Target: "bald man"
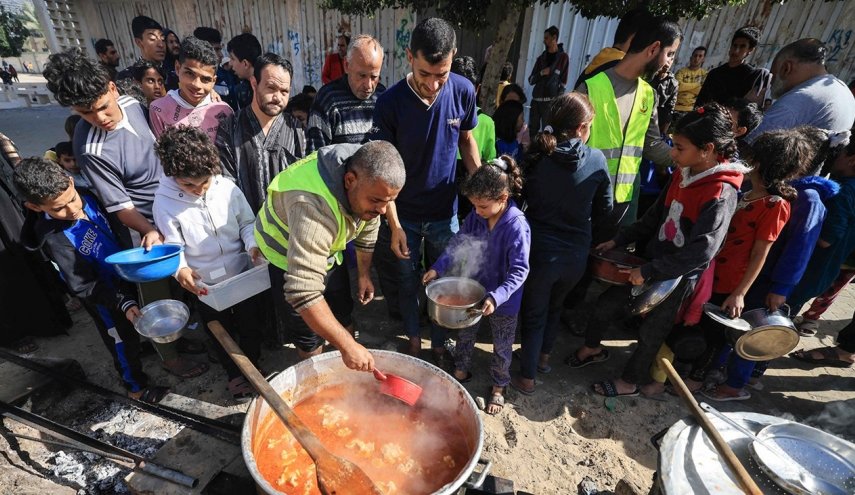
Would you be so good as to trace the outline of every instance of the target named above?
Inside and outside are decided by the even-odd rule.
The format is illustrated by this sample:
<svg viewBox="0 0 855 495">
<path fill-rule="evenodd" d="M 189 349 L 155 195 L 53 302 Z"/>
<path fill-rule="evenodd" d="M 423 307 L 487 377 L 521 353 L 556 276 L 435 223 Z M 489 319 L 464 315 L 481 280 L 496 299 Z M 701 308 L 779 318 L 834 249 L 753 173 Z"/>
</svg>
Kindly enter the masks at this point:
<svg viewBox="0 0 855 495">
<path fill-rule="evenodd" d="M 345 70 L 344 76 L 323 86 L 318 92 L 311 109 L 308 121 L 307 146 L 309 153 L 327 145 L 344 143 L 361 144 L 365 139 L 365 135 L 372 126 L 372 118 L 377 97 L 386 89 L 379 81 L 383 60 L 383 48 L 377 40 L 369 35 L 361 34 L 352 40 L 347 51 L 344 64 Z"/>
<path fill-rule="evenodd" d="M 750 144 L 761 134 L 772 130 L 793 128 L 802 125 L 808 125 L 832 131 L 842 131 L 851 129 L 855 120 L 855 98 L 845 83 L 826 71 L 825 65 L 828 49 L 819 39 L 805 38 L 792 43 L 782 48 L 773 61 L 771 68 L 773 76 L 771 92 L 776 101 L 765 114 L 763 121 L 747 138 Z"/>
</svg>

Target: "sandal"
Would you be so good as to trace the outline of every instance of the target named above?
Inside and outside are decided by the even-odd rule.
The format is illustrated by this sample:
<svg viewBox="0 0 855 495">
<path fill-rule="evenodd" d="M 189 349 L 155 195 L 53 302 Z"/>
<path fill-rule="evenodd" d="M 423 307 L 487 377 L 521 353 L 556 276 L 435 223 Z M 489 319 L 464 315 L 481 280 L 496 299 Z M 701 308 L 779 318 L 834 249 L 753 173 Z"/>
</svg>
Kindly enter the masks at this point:
<svg viewBox="0 0 855 495">
<path fill-rule="evenodd" d="M 149 386 L 135 393 L 129 391 L 128 395 L 130 398 L 151 404 L 159 403 L 170 391 L 169 387 L 161 386 Z"/>
<path fill-rule="evenodd" d="M 491 395 L 489 399 L 485 408 L 485 412 L 491 415 L 495 415 L 502 411 L 505 404 L 505 399 L 502 393 L 494 393 L 493 394 L 491 390 Z M 497 407 L 498 408 L 491 413 L 489 410 L 491 406 Z"/>
<path fill-rule="evenodd" d="M 852 367 L 854 363 L 843 360 L 839 358 L 839 354 L 836 347 L 823 347 L 810 350 L 801 350 L 790 353 L 789 356 L 795 359 L 815 365 L 842 368 L 847 368 Z M 818 358 L 811 356 L 814 352 L 819 353 L 822 357 Z"/>
<path fill-rule="evenodd" d="M 254 394 L 254 390 L 244 376 L 239 376 L 229 381 L 227 387 L 229 392 L 234 400 L 239 402 L 243 402 L 251 399 Z"/>
<path fill-rule="evenodd" d="M 751 393 L 744 389 L 739 389 L 736 395 L 725 394 L 720 387 L 716 387 L 710 390 L 705 390 L 701 392 L 701 395 L 710 400 L 719 402 L 736 401 L 741 401 L 751 399 Z"/>
<path fill-rule="evenodd" d="M 173 366 L 167 365 L 165 361 L 162 366 L 166 371 L 178 377 L 187 379 L 199 376 L 206 372 L 209 368 L 208 363 L 194 361 L 189 359 L 179 358 L 174 362 Z"/>
<path fill-rule="evenodd" d="M 607 397 L 635 397 L 640 395 L 640 388 L 636 385 L 633 391 L 628 393 L 619 393 L 613 380 L 606 380 L 591 385 L 591 389 L 598 394 Z M 601 391 L 597 390 L 596 385 L 600 385 Z"/>
<path fill-rule="evenodd" d="M 186 354 L 199 354 L 208 353 L 204 343 L 196 341 L 192 339 L 186 338 L 180 338 L 177 342 L 177 349 L 179 353 Z"/>
<path fill-rule="evenodd" d="M 576 351 L 565 359 L 565 363 L 572 368 L 581 368 L 591 364 L 595 364 L 604 362 L 608 360 L 610 355 L 608 349 L 602 349 L 598 354 L 591 355 L 584 359 L 579 359 Z"/>
</svg>

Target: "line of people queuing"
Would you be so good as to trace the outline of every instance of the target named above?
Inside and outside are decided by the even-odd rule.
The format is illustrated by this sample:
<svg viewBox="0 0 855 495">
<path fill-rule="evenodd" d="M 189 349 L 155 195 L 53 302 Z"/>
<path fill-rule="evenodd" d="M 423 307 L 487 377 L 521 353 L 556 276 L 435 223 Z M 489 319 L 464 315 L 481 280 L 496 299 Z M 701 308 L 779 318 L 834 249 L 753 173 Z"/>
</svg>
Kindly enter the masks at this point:
<svg viewBox="0 0 855 495">
<path fill-rule="evenodd" d="M 527 395 L 535 392 L 535 375 L 548 372 L 561 317 L 567 303 L 600 301 L 574 330 L 586 341 L 564 361 L 574 369 L 608 360 L 602 331 L 628 296 L 629 288 L 602 286 L 586 277 L 588 253 L 632 244 L 649 262 L 629 273 L 631 284 L 682 277 L 674 293 L 638 323 L 638 343 L 620 378 L 596 383 L 593 391 L 609 396 L 659 393 L 655 355 L 674 355 L 667 338 L 697 324 L 697 306 L 710 299 L 734 316 L 755 307 L 799 306 L 826 289 L 855 245 L 853 148 L 845 137 L 855 118 L 855 99 L 843 83 L 824 71 L 825 47 L 815 39 L 800 40 L 780 50 L 769 71 L 737 96 L 770 91 L 776 100 L 763 116 L 756 104 L 744 101 L 681 102 L 683 110 L 664 129 L 660 124 L 661 97 L 647 80 L 671 66 L 683 37 L 676 23 L 635 10 L 622 19 L 614 41 L 580 77 L 573 92 L 565 92 L 568 65 L 554 26 L 544 31 L 545 50 L 528 79 L 535 87 L 527 130 L 524 117 L 525 93 L 506 76 L 493 119 L 478 109 L 478 80 L 472 58 L 457 57 L 455 30 L 439 17 L 422 20 L 414 29 L 406 55 L 413 72 L 387 89 L 379 83 L 384 48 L 371 35 L 354 36 L 341 54 L 343 75 L 320 88 L 309 108 L 305 129 L 290 112 L 291 63 L 240 34 L 228 44 L 232 69 L 249 87 L 249 97 L 233 106 L 221 102 L 241 91 L 218 92 L 221 39 L 203 27 L 171 47 L 169 33 L 148 17 L 135 18 L 131 28 L 143 55 L 141 63 L 119 72 L 176 81 L 177 87 L 143 105 L 120 91 L 103 58 L 97 64 L 75 50 L 53 55 L 44 73 L 57 100 L 81 116 L 72 137 L 73 167 L 58 145 L 57 162 L 28 158 L 15 168 L 14 184 L 31 214 L 23 231 L 58 264 L 70 288 L 87 304 L 131 394 L 156 402 L 166 389 L 148 384 L 139 364 L 138 339 L 129 325 L 143 304 L 176 294 L 169 283 L 142 284 L 137 293 L 107 270 L 103 258 L 124 246 L 175 243 L 186 247 L 175 279 L 189 294 L 200 295 L 199 281 L 216 284 L 264 258 L 269 262 L 272 290 L 221 312 L 196 303 L 204 322 L 220 321 L 257 364 L 266 332 L 294 344 L 301 360 L 320 353 L 329 341 L 351 369 L 371 371 L 374 357 L 354 338 L 350 271 L 356 268 L 357 301 L 365 305 L 375 297 L 370 268 L 375 266 L 391 318 L 399 320 L 408 342 L 402 352 L 422 356 L 421 288 L 426 282 L 459 271 L 461 247 L 480 242 L 472 276 L 488 290 L 482 309 L 494 338 L 488 413 L 500 413 L 508 385 Z M 462 382 L 469 381 L 476 328 L 458 332 L 449 351 L 447 330 L 430 323 L 430 358 Z M 181 355 L 198 350 L 181 342 L 156 347 L 167 370 L 187 379 L 205 372 L 208 364 Z M 708 392 L 718 399 L 745 398 L 744 383 L 756 369 L 731 357 L 728 382 Z M 690 363 L 698 383 L 728 358 L 717 335 L 707 335 L 709 352 Z M 662 190 L 640 210 L 643 160 L 649 160 Z M 248 384 L 221 353 L 232 397 L 241 401 L 252 394 Z M 743 28 L 734 35 L 734 45 L 756 46 L 758 31 Z M 520 374 L 510 375 L 517 326 L 522 338 Z M 157 73 L 167 51 L 174 57 L 174 73 Z M 92 189 L 77 188 L 76 166 Z M 837 182 L 821 177 L 831 171 Z"/>
</svg>

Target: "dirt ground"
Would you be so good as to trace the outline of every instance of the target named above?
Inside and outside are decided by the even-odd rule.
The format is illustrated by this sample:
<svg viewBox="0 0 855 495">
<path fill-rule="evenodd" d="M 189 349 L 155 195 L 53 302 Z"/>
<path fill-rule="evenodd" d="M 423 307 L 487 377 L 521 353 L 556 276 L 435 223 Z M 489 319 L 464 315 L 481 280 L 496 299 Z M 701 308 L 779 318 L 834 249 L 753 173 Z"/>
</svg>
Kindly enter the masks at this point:
<svg viewBox="0 0 855 495">
<path fill-rule="evenodd" d="M 606 344 L 613 352 L 608 362 L 574 371 L 562 363 L 565 356 L 580 344 L 580 339 L 562 331 L 552 360 L 553 372 L 539 377 L 536 395 L 525 396 L 509 390 L 507 407 L 497 416 L 483 415 L 485 439 L 483 457 L 493 462 L 492 474 L 513 480 L 516 489 L 538 494 L 573 494 L 583 477 L 592 478 L 599 490 L 610 490 L 623 478 L 643 494 L 652 486 L 652 476 L 657 467 L 657 452 L 649 441 L 652 436 L 688 414 L 676 397 L 666 396 L 657 401 L 640 397 L 605 400 L 591 392 L 588 386 L 596 380 L 617 376 L 631 351 L 634 338 L 623 329 L 612 328 Z M 846 404 L 851 413 L 855 400 L 855 369 L 816 368 L 812 370 L 789 358 L 775 360 L 763 380 L 764 390 L 752 392 L 752 400 L 717 404 L 722 411 L 750 411 L 776 415 L 788 415 L 795 420 L 816 419 L 830 403 Z M 19 433 L 28 429 L 4 418 L 0 446 L 0 493 L 114 493 L 124 491 L 122 484 L 101 486 L 61 466 L 63 458 L 41 444 L 22 440 L 10 446 L 9 430 Z M 38 341 L 41 347 L 32 357 L 72 358 L 81 363 L 89 380 L 117 390 L 122 388 L 88 316 L 81 312 L 74 314 L 76 323 L 68 335 Z M 30 400 L 26 406 L 81 429 L 103 430 L 103 423 L 134 424 L 123 417 L 112 417 L 105 403 L 92 403 L 91 398 L 74 391 L 55 391 Z M 235 408 L 225 389 L 225 373 L 215 363 L 204 376 L 183 382 L 163 372 L 155 355 L 144 357 L 145 369 L 154 382 L 171 386 L 172 392 Z M 385 318 L 385 302 L 381 299 L 357 310 L 356 318 L 362 341 L 370 348 L 393 348 L 404 342 L 397 324 Z M 855 290 L 849 289 L 826 315 L 817 338 L 805 338 L 799 346 L 810 348 L 829 343 L 855 307 Z M 489 332 L 485 327 L 480 334 L 473 372 L 474 380 L 465 386 L 474 397 L 487 395 L 490 384 L 487 372 L 490 356 Z M 280 370 L 294 363 L 297 357 L 292 347 L 267 346 L 261 362 L 267 370 Z M 168 437 L 160 427 L 154 432 L 136 432 L 138 437 L 154 440 L 136 448 L 152 449 Z M 848 421 L 835 432 L 855 441 L 855 423 Z M 109 471 L 109 460 L 97 467 Z"/>
</svg>

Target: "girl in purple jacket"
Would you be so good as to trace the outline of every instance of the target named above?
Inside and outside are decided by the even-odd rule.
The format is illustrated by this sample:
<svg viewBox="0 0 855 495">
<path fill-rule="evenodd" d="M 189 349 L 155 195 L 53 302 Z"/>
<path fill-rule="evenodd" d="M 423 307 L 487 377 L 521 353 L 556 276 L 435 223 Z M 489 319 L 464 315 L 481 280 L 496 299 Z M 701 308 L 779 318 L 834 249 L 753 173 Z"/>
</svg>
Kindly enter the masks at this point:
<svg viewBox="0 0 855 495">
<path fill-rule="evenodd" d="M 462 186 L 462 193 L 473 203 L 474 209 L 465 219 L 460 231 L 449 243 L 444 253 L 423 277 L 425 284 L 438 277 L 445 275 L 463 276 L 475 279 L 484 286 L 488 293 L 481 308 L 492 330 L 494 351 L 490 371 L 493 384 L 486 410 L 487 414 L 496 414 L 502 410 L 504 403 L 503 391 L 510 383 L 510 367 L 518 313 L 520 309 L 523 284 L 529 272 L 530 229 L 524 215 L 512 198 L 520 195 L 522 188 L 521 171 L 513 159 L 505 154 L 479 168 Z M 472 379 L 470 369 L 478 325 L 459 331 L 454 356 L 455 367 L 454 377 L 464 384 Z"/>
</svg>

